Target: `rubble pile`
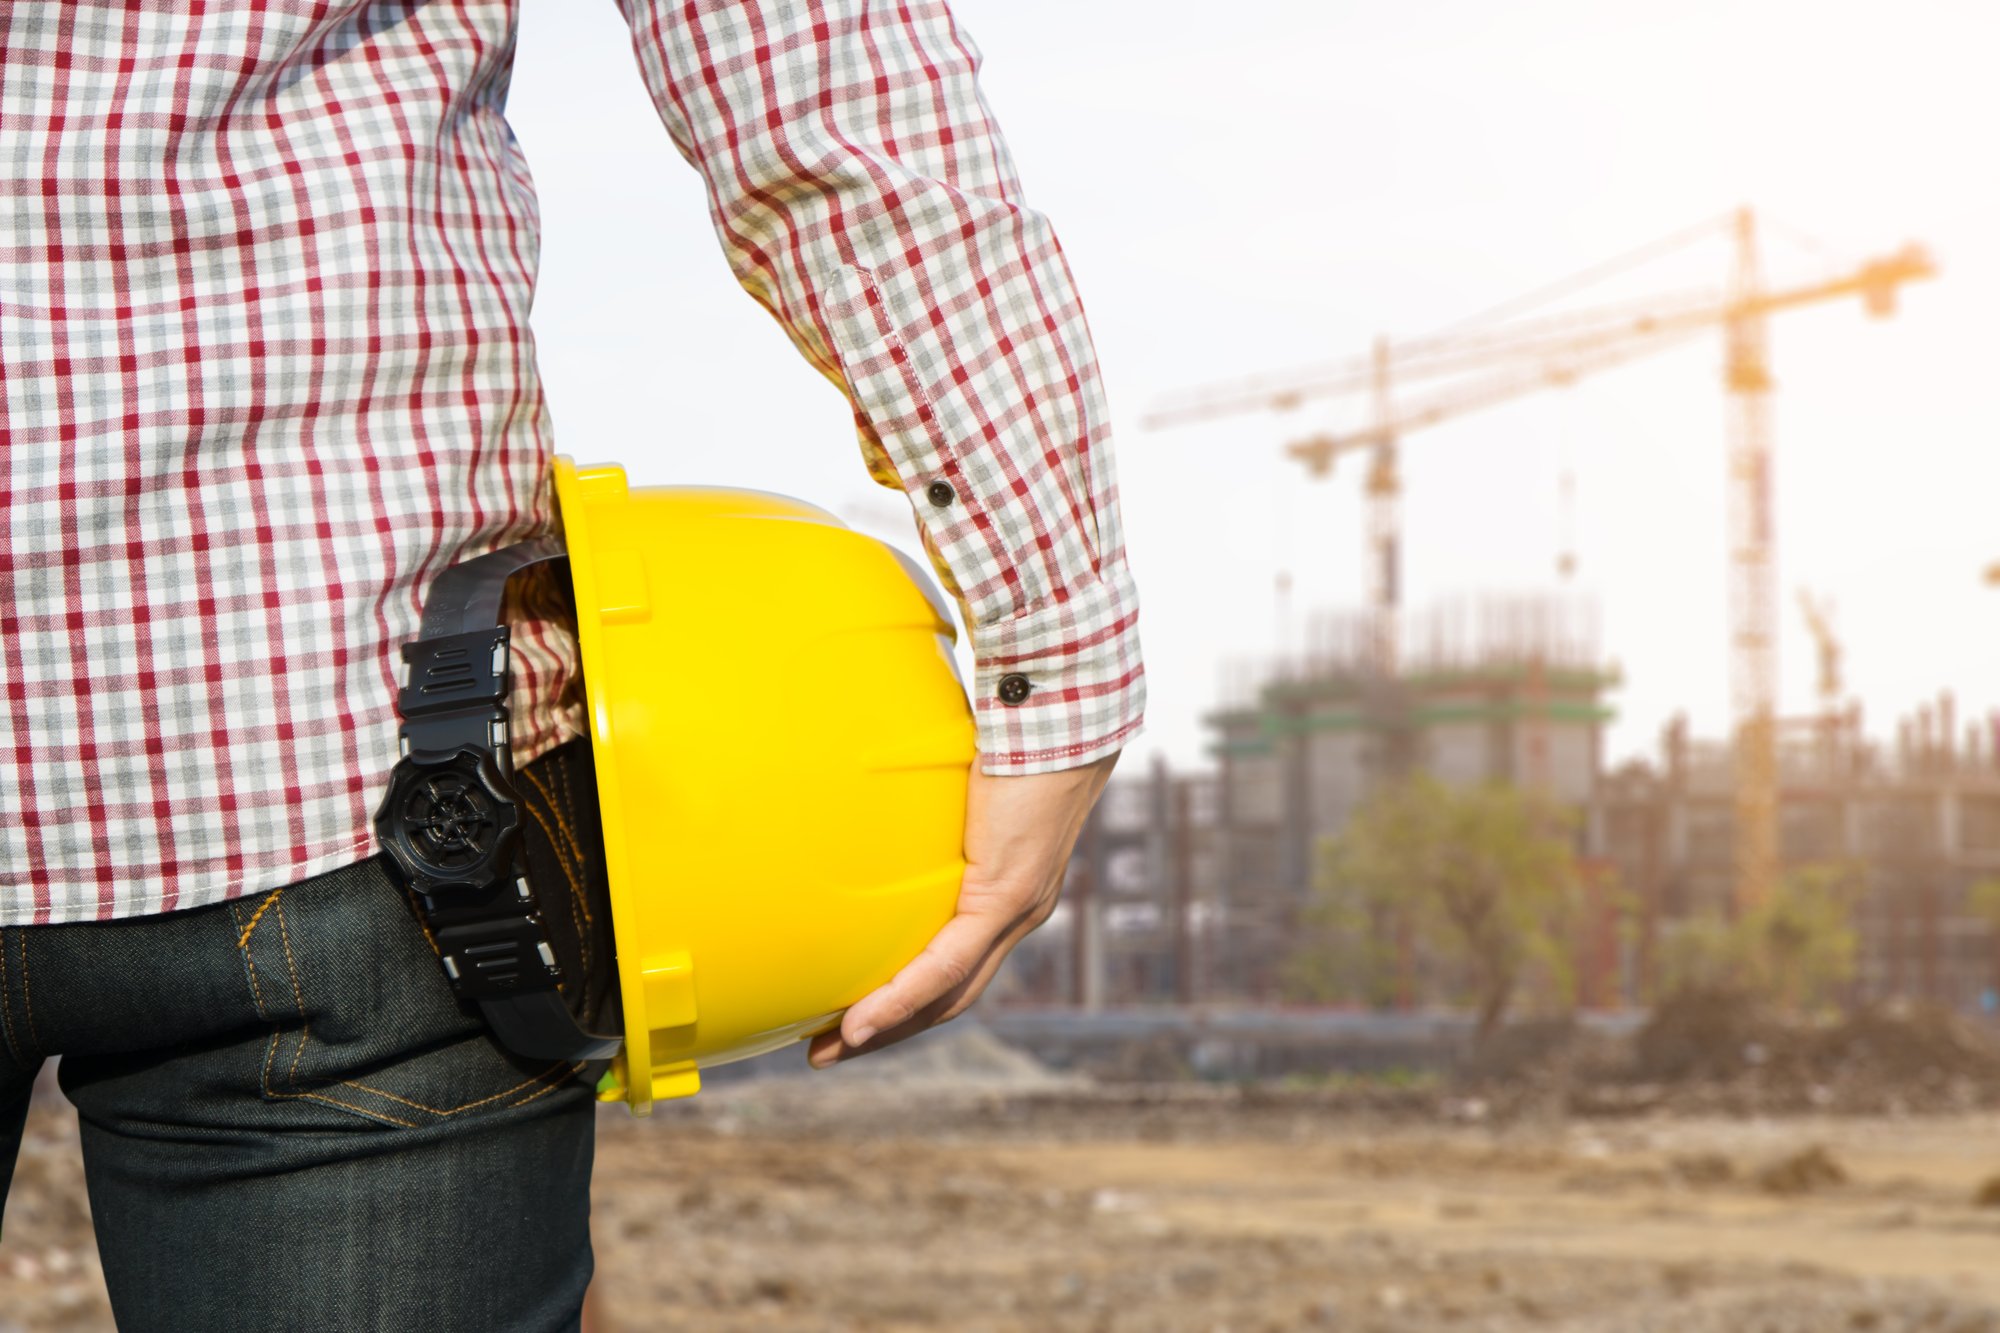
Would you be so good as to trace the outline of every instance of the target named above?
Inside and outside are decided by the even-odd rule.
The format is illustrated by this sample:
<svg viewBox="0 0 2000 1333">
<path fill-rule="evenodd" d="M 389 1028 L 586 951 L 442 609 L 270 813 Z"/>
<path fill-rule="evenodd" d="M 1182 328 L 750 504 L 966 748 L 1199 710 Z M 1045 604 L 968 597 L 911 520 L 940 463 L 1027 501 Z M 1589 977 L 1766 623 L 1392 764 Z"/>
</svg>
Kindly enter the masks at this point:
<svg viewBox="0 0 2000 1333">
<path fill-rule="evenodd" d="M 1898 1002 L 1866 1007 L 1830 1021 L 1785 1019 L 1737 995 L 1699 992 L 1663 1003 L 1633 1041 L 1633 1058 L 1623 1081 L 1701 1109 L 1767 1112 L 1817 1110 L 1865 1114 L 1970 1110 L 2000 1105 L 2000 1042 L 1953 1012 L 1938 1007 Z"/>
<path fill-rule="evenodd" d="M 1813 1144 L 1766 1165 L 1756 1173 L 1755 1182 L 1765 1193 L 1782 1196 L 1797 1196 L 1815 1193 L 1846 1184 L 1850 1178 L 1846 1168 L 1823 1145 Z"/>
<path fill-rule="evenodd" d="M 1747 1114 L 1802 1112 L 1869 1114 L 1960 1112 L 2000 1107 L 2000 1039 L 1954 1012 L 1939 1007 L 1897 1002 L 1866 1007 L 1834 1019 L 1786 1017 L 1743 995 L 1724 991 L 1693 991 L 1666 1000 L 1625 1042 L 1583 1033 L 1572 1025 L 1526 1024 L 1523 1036 L 1502 1035 L 1460 1068 L 1458 1082 L 1503 1112 L 1541 1107 L 1601 1117 L 1648 1112 Z"/>
</svg>

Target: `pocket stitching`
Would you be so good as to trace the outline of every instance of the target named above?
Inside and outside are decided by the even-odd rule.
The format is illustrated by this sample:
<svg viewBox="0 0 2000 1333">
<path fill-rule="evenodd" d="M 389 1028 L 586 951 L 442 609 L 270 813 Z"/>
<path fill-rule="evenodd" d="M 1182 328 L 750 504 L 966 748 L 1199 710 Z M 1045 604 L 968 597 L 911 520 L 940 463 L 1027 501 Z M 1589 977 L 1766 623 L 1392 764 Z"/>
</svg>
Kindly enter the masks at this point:
<svg viewBox="0 0 2000 1333">
<path fill-rule="evenodd" d="M 542 1082 L 560 1071 L 567 1074 L 582 1070 L 582 1064 L 559 1061 L 535 1075 L 503 1091 L 446 1109 L 433 1107 L 396 1094 L 351 1080 L 343 1081 L 340 1086 L 352 1088 L 440 1118 L 447 1118 L 509 1096 Z M 529 1100 L 559 1088 L 562 1082 L 559 1078 L 547 1088 L 534 1094 Z M 512 1104 L 524 1105 L 525 1101 Z"/>
<path fill-rule="evenodd" d="M 380 1112 L 371 1111 L 339 1100 L 321 1093 L 291 1093 L 287 1094 L 272 1094 L 273 1098 L 285 1100 L 312 1100 L 352 1112 L 365 1118 L 373 1119 L 412 1129 L 419 1128 L 416 1122 L 399 1118 Z"/>
<path fill-rule="evenodd" d="M 558 1079 L 539 1091 L 509 1104 L 510 1109 L 527 1105 L 561 1089 L 566 1080 Z M 583 1066 L 578 1064 L 571 1067 L 571 1072 L 576 1072 L 581 1070 Z"/>
<path fill-rule="evenodd" d="M 279 901 L 284 889 L 273 890 L 245 924 L 242 920 L 237 902 L 229 904 L 231 923 L 240 927 L 236 942 L 244 961 L 257 1012 L 273 1027 L 262 1070 L 262 1092 L 268 1100 L 311 1100 L 370 1119 L 410 1129 L 421 1128 L 419 1122 L 339 1099 L 323 1091 L 300 1089 L 297 1072 L 311 1034 L 301 984 L 284 911 Z M 250 946 L 255 931 L 268 911 L 276 918 L 300 1026 L 300 1038 L 284 1077 L 289 1092 L 272 1087 L 272 1071 L 283 1040 L 285 1025 L 265 1001 Z M 558 1061 L 535 1075 L 501 1091 L 448 1108 L 438 1108 L 352 1080 L 343 1080 L 336 1086 L 350 1088 L 443 1119 L 505 1099 L 561 1074 L 545 1087 L 507 1105 L 522 1106 L 560 1089 L 568 1076 L 584 1069 L 584 1064 Z M 12 1019 L 8 1013 L 8 1034 L 11 1047 Z M 0 951 L 0 969 L 4 969 L 5 953 Z M 0 986 L 0 1002 L 6 999 L 5 988 Z"/>
</svg>

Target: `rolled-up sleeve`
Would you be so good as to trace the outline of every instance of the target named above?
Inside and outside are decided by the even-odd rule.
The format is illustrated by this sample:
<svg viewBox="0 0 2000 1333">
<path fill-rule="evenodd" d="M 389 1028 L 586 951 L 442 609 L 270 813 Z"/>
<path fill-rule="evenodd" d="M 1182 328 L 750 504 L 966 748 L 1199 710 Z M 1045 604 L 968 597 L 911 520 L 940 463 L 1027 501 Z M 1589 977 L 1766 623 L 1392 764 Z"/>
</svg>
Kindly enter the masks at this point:
<svg viewBox="0 0 2000 1333">
<path fill-rule="evenodd" d="M 974 702 L 985 771 L 1022 774 L 1072 768 L 1122 748 L 1140 729 L 1145 691 L 1134 588 L 1126 563 L 1103 392 L 1086 320 L 1053 228 L 1026 204 L 1005 147 L 977 89 L 978 53 L 943 3 L 790 3 L 774 0 L 621 0 L 643 75 L 676 146 L 704 175 L 717 232 L 738 281 L 773 314 L 806 359 L 849 397 L 870 473 L 910 498 L 926 550 L 965 612 L 975 652 Z"/>
</svg>

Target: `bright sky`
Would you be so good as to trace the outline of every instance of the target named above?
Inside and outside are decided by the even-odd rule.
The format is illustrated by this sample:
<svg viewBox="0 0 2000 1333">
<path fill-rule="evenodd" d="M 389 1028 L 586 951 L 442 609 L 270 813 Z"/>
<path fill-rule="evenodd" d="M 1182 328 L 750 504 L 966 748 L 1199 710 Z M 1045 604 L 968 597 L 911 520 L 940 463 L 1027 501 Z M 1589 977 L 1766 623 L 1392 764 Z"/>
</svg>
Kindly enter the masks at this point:
<svg viewBox="0 0 2000 1333">
<path fill-rule="evenodd" d="M 2000 708 L 2000 595 L 1978 577 L 2000 554 L 2000 176 L 1993 139 L 2000 124 L 2000 8 L 1951 0 L 1845 7 L 1805 0 L 1555 0 L 1400 3 L 958 0 L 955 11 L 986 53 L 985 86 L 1036 206 L 1054 218 L 1082 289 L 1106 369 L 1152 689 L 1146 752 L 1199 762 L 1221 661 L 1275 645 L 1274 573 L 1291 568 L 1298 607 L 1356 605 L 1362 596 L 1359 466 L 1313 484 L 1280 451 L 1303 430 L 1358 423 L 1359 402 L 1154 434 L 1137 426 L 1148 404 L 1175 388 L 1365 351 L 1374 333 L 1418 334 L 1746 202 L 1784 228 L 1765 233 L 1769 270 L 1782 283 L 1922 240 L 1940 260 L 1942 279 L 1910 288 L 1895 320 L 1870 322 L 1852 301 L 1778 317 L 1773 327 L 1780 575 L 1784 591 L 1783 710 L 1813 706 L 1814 656 L 1792 594 L 1802 584 L 1830 596 L 1871 732 L 1948 686 L 1966 709 Z M 707 220 L 699 179 L 674 153 L 644 93 L 612 0 L 529 0 L 511 116 L 537 175 L 547 229 L 536 328 L 561 448 L 587 459 L 621 459 L 639 481 L 741 484 L 799 494 L 913 547 L 904 502 L 866 479 L 845 406 L 729 276 Z M 1405 578 L 1409 601 L 1553 586 L 1563 459 L 1575 470 L 1579 586 L 1601 606 L 1604 651 L 1625 669 L 1610 757 L 1651 751 L 1664 719 L 1685 709 L 1699 734 L 1720 735 L 1728 722 L 1724 544 L 1724 411 L 1719 338 L 1416 436 L 1405 444 Z M 1721 283 L 1728 255 L 1720 244 L 1660 273 L 1659 291 Z"/>
</svg>

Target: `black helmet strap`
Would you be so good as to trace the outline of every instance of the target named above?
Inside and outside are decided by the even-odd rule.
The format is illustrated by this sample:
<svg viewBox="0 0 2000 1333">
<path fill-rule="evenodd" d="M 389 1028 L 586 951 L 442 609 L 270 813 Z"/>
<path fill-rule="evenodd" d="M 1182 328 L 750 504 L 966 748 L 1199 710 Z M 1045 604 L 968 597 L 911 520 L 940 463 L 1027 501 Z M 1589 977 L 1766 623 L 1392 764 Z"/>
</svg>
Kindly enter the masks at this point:
<svg viewBox="0 0 2000 1333">
<path fill-rule="evenodd" d="M 558 992 L 562 974 L 520 851 L 519 802 L 512 780 L 507 704 L 510 661 L 509 631 L 501 614 L 508 579 L 532 566 L 567 559 L 561 542 L 538 538 L 453 565 L 436 578 L 427 597 L 418 638 L 401 648 L 407 674 L 399 696 L 401 754 L 375 821 L 379 842 L 412 893 L 436 944 L 445 973 L 458 998 L 477 1002 L 500 1044 L 530 1058 L 592 1060 L 612 1055 L 623 1038 L 587 1032 Z"/>
</svg>

